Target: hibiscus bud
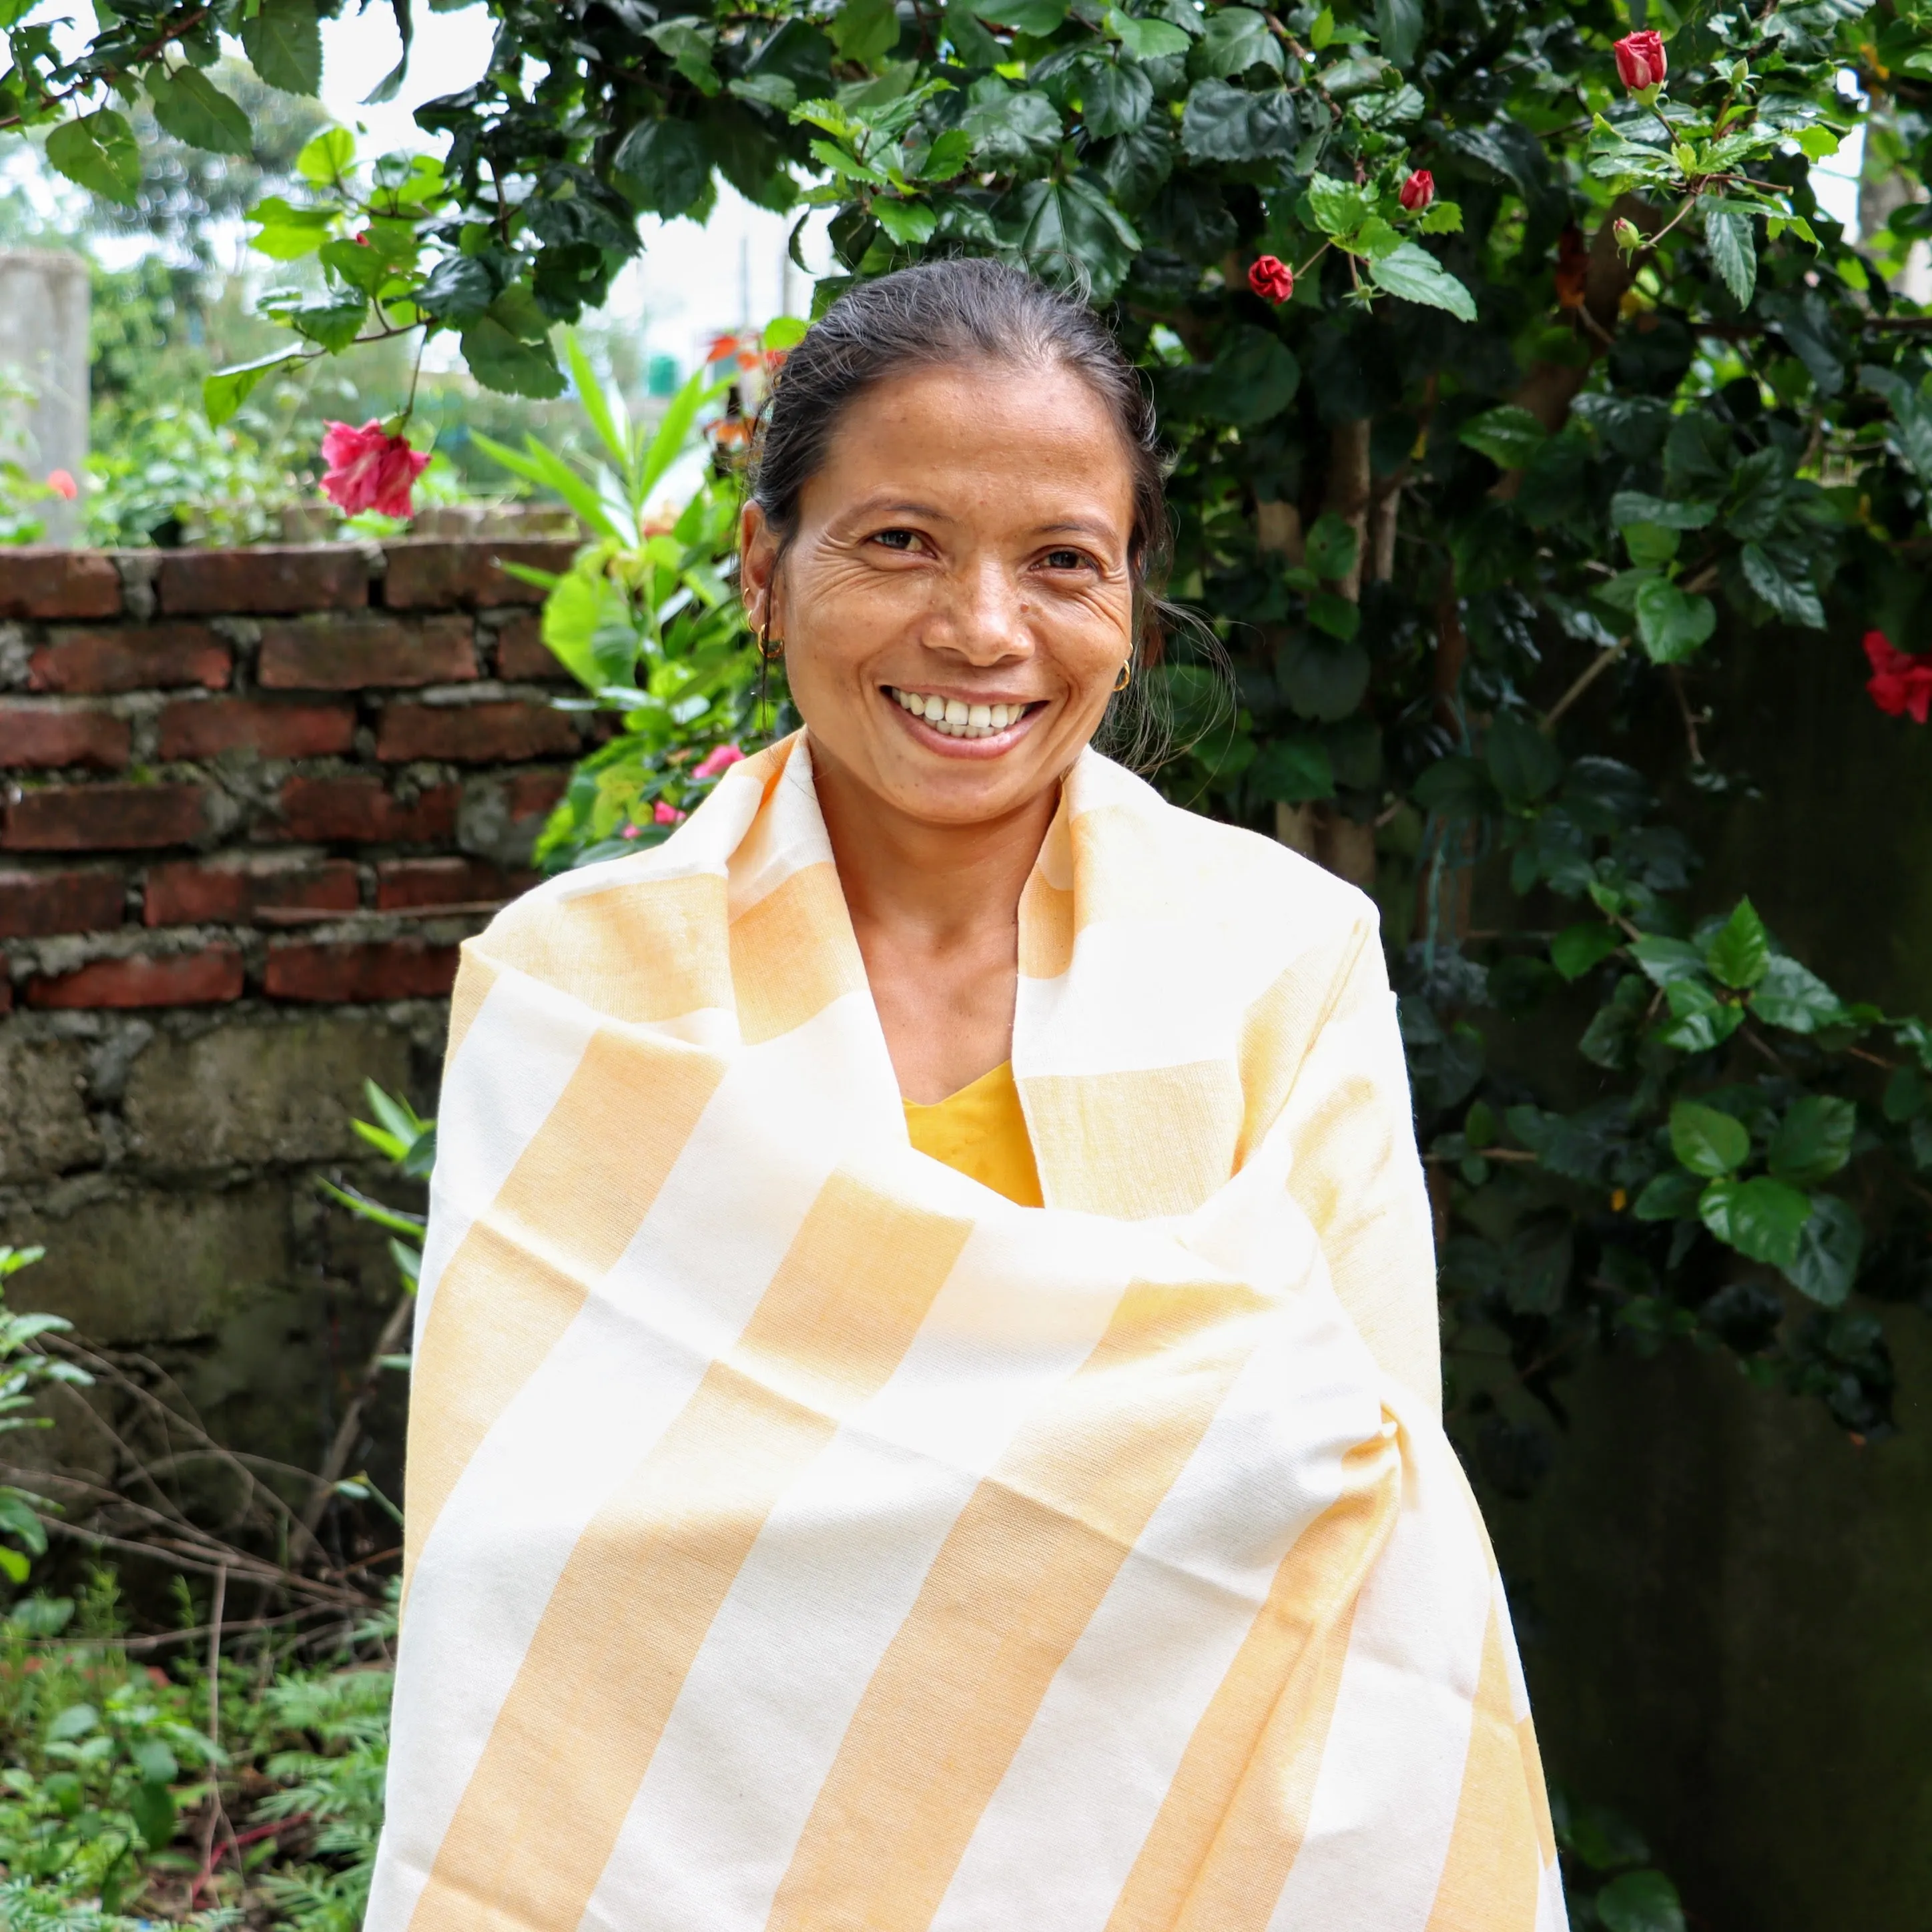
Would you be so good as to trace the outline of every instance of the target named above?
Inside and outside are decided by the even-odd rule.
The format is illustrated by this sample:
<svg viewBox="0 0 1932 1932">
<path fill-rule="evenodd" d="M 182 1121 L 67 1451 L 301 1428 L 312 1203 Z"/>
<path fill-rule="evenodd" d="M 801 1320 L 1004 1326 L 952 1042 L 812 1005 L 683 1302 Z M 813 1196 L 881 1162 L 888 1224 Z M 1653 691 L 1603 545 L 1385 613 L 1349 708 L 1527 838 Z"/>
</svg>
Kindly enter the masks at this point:
<svg viewBox="0 0 1932 1932">
<path fill-rule="evenodd" d="M 1288 302 L 1293 294 L 1294 283 L 1292 269 L 1273 255 L 1264 255 L 1252 265 L 1247 276 L 1250 289 L 1260 297 L 1276 304 Z"/>
<path fill-rule="evenodd" d="M 1654 29 L 1632 32 L 1612 45 L 1620 80 L 1630 92 L 1641 92 L 1662 84 L 1666 76 L 1667 63 L 1662 36 Z"/>
<path fill-rule="evenodd" d="M 1626 256 L 1631 255 L 1642 244 L 1643 237 L 1634 223 L 1625 218 L 1620 218 L 1614 223 L 1612 232 L 1616 244 Z"/>
<path fill-rule="evenodd" d="M 387 516 L 403 518 L 411 514 L 412 484 L 430 460 L 428 454 L 416 452 L 402 436 L 388 433 L 373 418 L 358 429 L 338 422 L 326 422 L 320 452 L 328 467 L 321 481 L 322 491 L 348 515 L 371 509 Z"/>
<path fill-rule="evenodd" d="M 74 501 L 78 494 L 78 486 L 74 476 L 65 470 L 58 468 L 49 472 L 46 480 L 46 487 L 56 496 L 67 501 Z"/>
<path fill-rule="evenodd" d="M 1398 194 L 1401 206 L 1412 214 L 1425 210 L 1434 200 L 1435 186 L 1430 171 L 1420 169 L 1413 171 L 1403 182 Z"/>
<path fill-rule="evenodd" d="M 683 811 L 674 808 L 667 801 L 660 799 L 653 807 L 653 823 L 661 826 L 671 826 L 682 822 L 688 815 Z"/>
</svg>

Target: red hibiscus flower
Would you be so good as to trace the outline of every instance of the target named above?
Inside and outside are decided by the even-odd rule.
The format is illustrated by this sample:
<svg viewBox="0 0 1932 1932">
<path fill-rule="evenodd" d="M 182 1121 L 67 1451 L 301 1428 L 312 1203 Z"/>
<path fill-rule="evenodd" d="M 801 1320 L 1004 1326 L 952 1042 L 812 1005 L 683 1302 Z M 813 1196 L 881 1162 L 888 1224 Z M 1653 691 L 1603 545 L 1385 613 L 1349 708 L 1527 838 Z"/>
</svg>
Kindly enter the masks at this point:
<svg viewBox="0 0 1932 1932">
<path fill-rule="evenodd" d="M 1614 44 L 1613 49 L 1619 76 L 1627 89 L 1636 93 L 1661 84 L 1667 75 L 1667 60 L 1662 38 L 1657 31 L 1646 30 L 1631 33 Z"/>
<path fill-rule="evenodd" d="M 1868 632 L 1862 643 L 1874 674 L 1865 686 L 1877 707 L 1888 716 L 1910 715 L 1916 723 L 1925 724 L 1932 710 L 1932 652 L 1912 654 L 1898 650 L 1880 631 Z"/>
<path fill-rule="evenodd" d="M 374 418 L 358 428 L 333 420 L 326 423 L 320 452 L 328 467 L 322 480 L 322 493 L 350 515 L 373 509 L 385 515 L 405 518 L 411 514 L 412 487 L 430 458 L 413 450 L 402 436 L 387 434 Z"/>
<path fill-rule="evenodd" d="M 703 781 L 716 778 L 734 764 L 742 760 L 746 755 L 736 744 L 727 743 L 717 746 L 692 770 L 693 780 Z"/>
<path fill-rule="evenodd" d="M 50 472 L 46 479 L 46 488 L 57 496 L 68 501 L 74 501 L 78 494 L 78 486 L 73 475 L 64 469 L 57 468 Z"/>
<path fill-rule="evenodd" d="M 1272 255 L 1263 255 L 1252 266 L 1247 277 L 1251 290 L 1262 298 L 1278 304 L 1288 301 L 1293 294 L 1294 282 L 1292 270 L 1286 264 Z"/>
<path fill-rule="evenodd" d="M 1417 170 L 1412 172 L 1403 183 L 1399 192 L 1399 200 L 1402 208 L 1411 213 L 1418 213 L 1426 208 L 1434 199 L 1435 188 L 1432 172 L 1426 170 Z"/>
</svg>

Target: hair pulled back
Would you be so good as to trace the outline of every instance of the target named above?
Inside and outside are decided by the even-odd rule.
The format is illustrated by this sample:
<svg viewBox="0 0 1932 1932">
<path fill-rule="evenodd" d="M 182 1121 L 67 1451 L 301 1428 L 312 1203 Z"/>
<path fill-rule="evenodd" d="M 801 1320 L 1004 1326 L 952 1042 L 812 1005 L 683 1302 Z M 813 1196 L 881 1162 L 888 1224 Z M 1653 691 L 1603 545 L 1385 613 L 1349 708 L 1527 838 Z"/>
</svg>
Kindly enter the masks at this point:
<svg viewBox="0 0 1932 1932">
<path fill-rule="evenodd" d="M 1104 324 L 1078 296 L 1054 290 L 1021 271 L 985 258 L 960 258 L 912 266 L 848 290 L 833 302 L 784 362 L 765 411 L 753 454 L 750 490 L 783 552 L 798 526 L 802 490 L 825 464 L 831 441 L 847 410 L 867 390 L 902 371 L 985 360 L 1023 369 L 1064 368 L 1086 382 L 1118 426 L 1132 469 L 1133 517 L 1129 545 L 1137 665 L 1158 662 L 1162 638 L 1159 597 L 1171 541 L 1153 407 L 1138 376 Z"/>
</svg>

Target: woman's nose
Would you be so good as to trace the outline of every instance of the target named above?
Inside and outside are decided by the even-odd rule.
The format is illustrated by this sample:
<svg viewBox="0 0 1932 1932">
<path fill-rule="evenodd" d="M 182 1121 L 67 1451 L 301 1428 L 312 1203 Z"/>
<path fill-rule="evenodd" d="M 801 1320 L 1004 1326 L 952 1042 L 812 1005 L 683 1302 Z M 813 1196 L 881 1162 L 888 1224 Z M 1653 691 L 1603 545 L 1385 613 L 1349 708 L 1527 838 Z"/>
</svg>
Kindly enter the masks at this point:
<svg viewBox="0 0 1932 1932">
<path fill-rule="evenodd" d="M 1026 604 L 1022 586 L 1001 559 L 970 559 L 952 578 L 948 617 L 932 640 L 938 647 L 953 650 L 973 664 L 988 664 L 1030 653 L 1032 641 Z"/>
</svg>

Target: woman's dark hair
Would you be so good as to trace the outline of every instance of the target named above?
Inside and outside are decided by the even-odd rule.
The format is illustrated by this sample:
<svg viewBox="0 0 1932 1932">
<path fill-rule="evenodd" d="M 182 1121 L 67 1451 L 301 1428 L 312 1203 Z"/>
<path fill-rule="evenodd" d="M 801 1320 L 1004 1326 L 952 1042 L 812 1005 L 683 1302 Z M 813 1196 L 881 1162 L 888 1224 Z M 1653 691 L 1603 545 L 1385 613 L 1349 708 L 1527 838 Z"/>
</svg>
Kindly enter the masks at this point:
<svg viewBox="0 0 1932 1932">
<path fill-rule="evenodd" d="M 1160 596 L 1171 543 L 1152 403 L 1104 322 L 1076 295 L 1055 291 L 1021 271 L 987 259 L 962 258 L 913 266 L 852 288 L 835 301 L 785 361 L 766 409 L 753 454 L 750 491 L 784 550 L 797 527 L 800 493 L 822 465 L 843 414 L 869 388 L 904 370 L 982 359 L 1023 368 L 1062 367 L 1078 375 L 1102 402 L 1119 429 L 1132 467 L 1134 518 L 1130 541 L 1136 668 L 1158 662 L 1164 633 Z"/>
</svg>

